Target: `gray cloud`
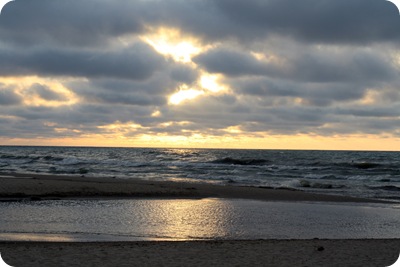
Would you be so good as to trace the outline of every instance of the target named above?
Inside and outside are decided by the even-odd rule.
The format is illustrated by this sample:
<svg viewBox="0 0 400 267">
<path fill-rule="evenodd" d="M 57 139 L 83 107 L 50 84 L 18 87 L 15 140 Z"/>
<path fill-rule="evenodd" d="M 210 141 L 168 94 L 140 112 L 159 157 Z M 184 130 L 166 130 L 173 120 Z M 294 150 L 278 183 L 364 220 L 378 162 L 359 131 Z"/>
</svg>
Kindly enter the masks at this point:
<svg viewBox="0 0 400 267">
<path fill-rule="evenodd" d="M 0 105 L 7 105 L 5 106 L 20 104 L 22 100 L 22 98 L 14 92 L 13 88 L 0 83 Z"/>
<path fill-rule="evenodd" d="M 179 0 L 163 1 L 156 0 L 140 1 L 121 1 L 117 3 L 107 0 L 68 1 L 56 0 L 44 0 L 40 1 L 18 0 L 7 5 L 1 17 L 0 35 L 4 41 L 27 45 L 42 43 L 55 43 L 63 45 L 97 45 L 106 43 L 112 38 L 128 34 L 144 33 L 146 26 L 169 25 L 199 36 L 208 41 L 223 40 L 230 38 L 249 43 L 255 39 L 263 39 L 271 35 L 284 35 L 306 42 L 363 44 L 372 42 L 393 41 L 398 42 L 400 21 L 396 7 L 389 2 L 377 0 L 306 0 L 293 2 L 292 0 L 197 0 L 183 1 Z"/>
<path fill-rule="evenodd" d="M 116 4 L 114 1 L 102 0 L 73 1 L 53 0 L 42 0 L 38 1 L 26 0 L 17 0 L 6 5 L 0 18 L 0 34 L 2 41 L 22 45 L 53 44 L 57 45 L 78 46 L 98 46 L 108 42 L 110 38 L 119 36 L 130 33 L 139 33 L 143 31 L 143 24 L 137 16 L 137 3 L 129 1 L 120 1 Z"/>
<path fill-rule="evenodd" d="M 191 84 L 196 81 L 199 76 L 198 70 L 194 69 L 190 66 L 187 64 L 176 64 L 171 68 L 170 73 L 170 78 L 174 80 L 175 81 L 187 84 Z"/>
<path fill-rule="evenodd" d="M 0 66 L 0 75 L 51 75 L 81 77 L 115 77 L 129 79 L 136 79 L 141 80 L 149 78 L 157 69 L 162 68 L 165 61 L 163 57 L 146 44 L 142 43 L 137 43 L 131 47 L 125 48 L 118 51 L 104 51 L 76 50 L 65 49 L 63 50 L 42 48 L 38 49 L 13 51 L 7 50 L 0 51 L 0 61 L 3 63 Z"/>
<path fill-rule="evenodd" d="M 376 0 L 308 0 L 294 2 L 290 0 L 251 0 L 247 1 L 235 0 L 206 0 L 178 1 L 151 1 L 147 3 L 158 5 L 152 10 L 154 14 L 151 18 L 154 23 L 172 25 L 210 41 L 230 39 L 239 40 L 243 42 L 250 42 L 256 39 L 263 39 L 271 35 L 282 35 L 291 37 L 305 42 L 363 44 L 372 42 L 393 41 L 398 42 L 400 34 L 398 30 L 400 22 L 395 6 L 388 2 Z"/>
<path fill-rule="evenodd" d="M 66 83 L 66 86 L 78 95 L 84 98 L 85 102 L 95 103 L 135 105 L 150 106 L 163 106 L 167 104 L 167 99 L 168 95 L 173 93 L 181 83 L 171 76 L 168 68 L 163 71 L 146 80 L 141 81 L 104 78 L 101 79 L 97 78 L 86 81 L 79 81 Z M 173 64 L 169 66 L 172 71 L 175 69 L 175 65 Z M 191 70 L 186 71 L 191 72 Z"/>
<path fill-rule="evenodd" d="M 389 3 L 384 1 L 370 0 L 340 0 L 336 1 L 324 0 L 307 0 L 303 1 L 279 0 L 252 0 L 244 2 L 237 0 L 223 0 L 215 2 L 223 14 L 239 28 L 234 32 L 242 32 L 244 36 L 249 35 L 264 35 L 269 33 L 282 34 L 305 41 L 331 43 L 360 43 L 389 40 L 398 40 L 400 35 L 398 29 L 400 22 L 395 7 Z"/>
<path fill-rule="evenodd" d="M 37 95 L 41 98 L 45 100 L 52 101 L 62 101 L 67 100 L 66 96 L 58 93 L 54 91 L 50 88 L 48 86 L 37 83 L 34 83 L 28 90 L 28 94 L 31 95 Z"/>
<path fill-rule="evenodd" d="M 199 55 L 194 58 L 194 62 L 204 67 L 207 71 L 215 73 L 219 73 L 231 76 L 252 75 L 266 75 L 271 72 L 275 72 L 273 65 L 271 68 L 265 63 L 259 61 L 254 57 L 248 53 L 240 52 L 229 49 L 224 49 L 218 48 Z"/>
<path fill-rule="evenodd" d="M 42 82 L 23 89 L 0 83 L 0 135 L 25 138 L 69 136 L 73 137 L 92 133 L 107 134 L 107 129 L 99 127 L 115 123 L 137 123 L 146 128 L 126 130 L 125 135 L 132 136 L 142 133 L 161 133 L 189 135 L 193 132 L 215 135 L 227 135 L 226 127 L 237 126 L 248 135 L 309 133 L 325 135 L 354 133 L 377 134 L 398 134 L 400 102 L 400 84 L 399 65 L 396 58 L 400 34 L 400 18 L 394 5 L 384 0 L 247 0 L 172 0 L 168 1 L 154 0 L 132 1 L 90 0 L 82 1 L 45 0 L 41 1 L 17 0 L 6 5 L 0 17 L 0 78 L 30 75 L 55 80 L 73 92 L 79 101 L 75 105 L 47 106 L 25 106 L 23 100 L 34 96 L 49 101 L 67 101 L 67 97 Z M 172 58 L 159 54 L 139 37 L 160 26 L 177 28 L 182 34 L 197 37 L 204 44 L 213 46 L 193 59 L 195 64 L 174 62 Z M 218 94 L 207 94 L 175 106 L 168 104 L 168 97 L 184 84 L 191 89 L 204 71 L 222 74 L 221 82 L 230 89 Z M 56 128 L 72 129 L 61 132 Z M 253 52 L 266 57 L 256 57 Z M 158 110 L 158 116 L 151 116 Z"/>
<path fill-rule="evenodd" d="M 194 58 L 195 62 L 203 67 L 210 72 L 219 73 L 230 76 L 265 76 L 293 80 L 299 80 L 309 82 L 347 82 L 386 81 L 395 79 L 398 75 L 398 69 L 394 65 L 392 58 L 385 54 L 377 51 L 373 53 L 366 51 L 354 49 L 337 49 L 334 52 L 329 49 L 319 48 L 304 48 L 307 50 L 302 52 L 302 46 L 298 46 L 296 53 L 284 54 L 278 54 L 282 62 L 259 60 L 248 52 L 241 52 L 226 48 L 219 48 L 207 51 Z M 266 57 L 271 55 L 275 56 L 273 49 L 269 52 L 263 52 Z"/>
<path fill-rule="evenodd" d="M 354 84 L 338 83 L 302 83 L 264 78 L 254 79 L 233 79 L 230 83 L 232 87 L 236 89 L 236 92 L 241 94 L 269 98 L 280 97 L 303 98 L 305 104 L 321 106 L 328 105 L 336 102 L 340 102 L 356 100 L 361 98 L 364 96 L 367 89 L 362 86 Z"/>
</svg>

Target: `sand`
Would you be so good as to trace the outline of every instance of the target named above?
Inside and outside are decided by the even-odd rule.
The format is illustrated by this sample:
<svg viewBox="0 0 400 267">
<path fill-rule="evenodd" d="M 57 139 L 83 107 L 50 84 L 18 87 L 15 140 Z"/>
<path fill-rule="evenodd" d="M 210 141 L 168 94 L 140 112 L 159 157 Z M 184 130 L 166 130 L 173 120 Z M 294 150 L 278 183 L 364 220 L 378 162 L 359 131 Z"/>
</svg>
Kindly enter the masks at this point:
<svg viewBox="0 0 400 267">
<path fill-rule="evenodd" d="M 314 240 L 290 240 L 208 241 L 172 242 L 159 241 L 71 243 L 53 242 L 0 242 L 0 253 L 5 262 L 15 267 L 34 266 L 375 266 L 390 266 L 400 255 L 400 239 Z M 106 178 L 96 178 L 65 176 L 10 174 L 2 173 L 0 177 L 0 201 L 38 200 L 45 199 L 80 198 L 123 198 L 130 197 L 185 198 L 202 198 L 207 197 L 252 199 L 268 201 L 318 201 L 341 202 L 380 202 L 375 200 L 307 193 L 285 189 L 258 188 L 177 182 L 160 182 Z"/>
<path fill-rule="evenodd" d="M 180 242 L 120 242 L 98 243 L 0 243 L 1 255 L 5 262 L 12 266 L 21 267 L 27 266 L 31 267 L 40 266 L 119 266 L 246 266 L 323 266 L 382 267 L 392 265 L 399 256 L 400 248 L 400 240 L 257 240 L 255 241 L 202 241 Z"/>
<path fill-rule="evenodd" d="M 96 178 L 72 176 L 38 175 L 10 174 L 0 173 L 0 200 L 33 199 L 53 199 L 83 197 L 96 197 L 100 198 L 111 197 L 155 197 L 178 198 L 204 198 L 208 197 L 223 198 L 235 198 L 250 199 L 270 201 L 318 201 L 341 202 L 384 202 L 379 200 L 355 198 L 350 197 L 307 193 L 290 189 L 280 189 L 248 187 L 229 185 L 217 185 L 201 183 L 149 181 L 133 179 Z"/>
</svg>

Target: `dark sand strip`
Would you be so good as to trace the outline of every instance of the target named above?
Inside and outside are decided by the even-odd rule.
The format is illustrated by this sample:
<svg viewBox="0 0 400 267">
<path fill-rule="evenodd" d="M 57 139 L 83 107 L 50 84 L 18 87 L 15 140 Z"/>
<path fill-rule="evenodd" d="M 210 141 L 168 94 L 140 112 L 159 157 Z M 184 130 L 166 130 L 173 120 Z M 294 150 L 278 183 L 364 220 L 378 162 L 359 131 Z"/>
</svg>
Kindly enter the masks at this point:
<svg viewBox="0 0 400 267">
<path fill-rule="evenodd" d="M 250 199 L 272 201 L 318 201 L 341 202 L 384 202 L 378 200 L 329 195 L 307 193 L 305 192 L 287 189 L 280 189 L 248 187 L 227 185 L 216 185 L 201 183 L 169 182 L 151 181 L 132 179 L 96 178 L 69 176 L 41 175 L 7 174 L 0 174 L 0 196 L 1 200 L 30 198 L 34 199 L 47 198 L 51 198 L 94 197 L 102 198 L 109 197 L 139 197 L 194 198 L 216 197 L 217 198 L 235 198 Z"/>
<path fill-rule="evenodd" d="M 181 242 L 120 242 L 98 243 L 42 243 L 28 242 L 0 243 L 0 249 L 1 255 L 5 262 L 15 267 L 56 266 L 100 266 L 104 267 L 141 266 L 297 266 L 323 266 L 382 267 L 392 265 L 399 256 L 400 248 L 400 240 L 390 240 L 268 240 L 246 241 L 203 241 Z"/>
</svg>

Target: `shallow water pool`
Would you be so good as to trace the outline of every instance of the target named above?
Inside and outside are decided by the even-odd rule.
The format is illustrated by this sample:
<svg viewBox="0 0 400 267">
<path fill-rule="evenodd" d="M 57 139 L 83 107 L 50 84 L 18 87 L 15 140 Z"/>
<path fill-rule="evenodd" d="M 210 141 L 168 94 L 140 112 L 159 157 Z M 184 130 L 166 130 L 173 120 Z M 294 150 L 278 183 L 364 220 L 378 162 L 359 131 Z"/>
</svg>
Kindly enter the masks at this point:
<svg viewBox="0 0 400 267">
<path fill-rule="evenodd" d="M 395 204 L 378 204 L 285 202 L 269 202 L 249 200 L 215 199 L 114 199 L 110 200 L 59 200 L 16 202 L 0 202 L 0 240 L 89 241 L 154 240 L 241 239 L 251 240 L 258 239 L 299 239 L 322 238 L 400 238 L 400 206 Z"/>
</svg>

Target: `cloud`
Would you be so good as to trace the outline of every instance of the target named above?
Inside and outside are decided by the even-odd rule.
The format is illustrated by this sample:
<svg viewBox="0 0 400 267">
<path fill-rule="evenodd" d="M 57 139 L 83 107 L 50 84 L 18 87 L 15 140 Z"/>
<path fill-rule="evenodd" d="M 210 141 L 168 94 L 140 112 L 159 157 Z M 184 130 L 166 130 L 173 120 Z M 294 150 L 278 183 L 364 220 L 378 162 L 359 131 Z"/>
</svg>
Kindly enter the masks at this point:
<svg viewBox="0 0 400 267">
<path fill-rule="evenodd" d="M 388 2 L 373 0 L 304 0 L 300 2 L 289 0 L 191 0 L 187 1 L 173 0 L 165 2 L 157 0 L 135 1 L 121 1 L 117 3 L 109 0 L 66 1 L 58 0 L 45 0 L 41 1 L 19 0 L 7 5 L 1 18 L 0 31 L 3 41 L 17 43 L 21 45 L 32 45 L 40 43 L 55 43 L 59 45 L 96 46 L 105 44 L 114 38 L 131 34 L 140 34 L 146 31 L 146 27 L 168 26 L 175 27 L 199 37 L 209 42 L 225 40 L 230 38 L 244 42 L 248 42 L 274 35 L 288 36 L 294 39 L 312 43 L 363 44 L 377 42 L 398 41 L 400 36 L 399 32 L 400 20 L 395 6 Z"/>
<path fill-rule="evenodd" d="M 29 95 L 35 96 L 36 95 L 45 100 L 50 101 L 63 101 L 67 100 L 67 97 L 65 95 L 58 93 L 54 91 L 46 85 L 38 84 L 40 83 L 35 83 L 27 90 Z"/>
<path fill-rule="evenodd" d="M 190 136 L 194 134 L 216 136 L 234 135 L 261 136 L 268 134 L 316 134 L 330 136 L 337 134 L 377 134 L 398 135 L 400 100 L 399 56 L 400 18 L 394 6 L 387 1 L 371 0 L 247 0 L 172 0 L 166 1 L 154 0 L 126 1 L 96 0 L 78 1 L 46 0 L 40 1 L 18 0 L 7 4 L 0 17 L 0 106 L 1 136 L 28 138 L 41 137 L 76 137 L 94 134 L 110 134 L 119 130 L 121 136 L 130 137 L 142 134 Z M 176 44 L 183 38 L 197 51 L 190 62 L 177 62 L 171 54 L 163 54 L 162 49 L 155 49 L 148 40 L 159 32 L 174 32 L 169 38 Z M 201 93 L 176 105 L 169 105 L 169 97 L 183 88 L 191 89 Z M 211 90 L 201 82 L 203 77 L 215 77 L 216 90 Z"/>
<path fill-rule="evenodd" d="M 235 32 L 240 32 L 242 38 L 248 36 L 253 37 L 258 35 L 275 34 L 280 34 L 284 35 L 307 42 L 328 43 L 348 43 L 352 44 L 373 42 L 378 41 L 394 40 L 398 41 L 400 35 L 398 29 L 400 21 L 392 5 L 384 1 L 368 0 L 340 0 L 336 1 L 326 0 L 312 0 L 298 1 L 294 2 L 290 0 L 252 0 L 244 2 L 237 0 L 223 0 L 214 2 L 224 16 L 229 20 L 238 28 Z"/>
<path fill-rule="evenodd" d="M 177 27 L 209 41 L 232 39 L 247 43 L 273 35 L 279 35 L 286 36 L 309 43 L 361 44 L 377 42 L 392 41 L 398 42 L 400 36 L 398 30 L 400 23 L 395 7 L 388 2 L 372 0 L 308 0 L 294 2 L 290 0 L 251 0 L 247 1 L 235 0 L 203 0 L 181 1 L 177 0 L 168 2 L 152 1 L 146 2 L 150 5 L 154 5 L 152 18 L 155 23 L 171 25 Z"/>
<path fill-rule="evenodd" d="M 22 99 L 19 95 L 14 92 L 14 88 L 10 87 L 0 83 L 0 105 L 2 105 L 6 106 L 20 104 L 22 100 Z"/>
<path fill-rule="evenodd" d="M 179 82 L 187 84 L 191 84 L 195 82 L 199 77 L 199 75 L 198 71 L 187 64 L 176 64 L 171 68 L 170 73 L 170 78 L 177 82 Z"/>
<path fill-rule="evenodd" d="M 39 1 L 23 0 L 18 0 L 10 3 L 5 7 L 0 18 L 0 35 L 3 42 L 27 46 L 42 44 L 51 44 L 60 46 L 87 46 L 91 47 L 107 44 L 110 39 L 121 35 L 142 32 L 144 27 L 141 21 L 135 14 L 139 13 L 134 2 L 130 1 L 121 1 L 117 3 L 107 0 L 68 1 L 58 0 L 43 0 Z"/>
<path fill-rule="evenodd" d="M 284 53 L 272 49 L 263 53 L 264 59 L 258 59 L 250 53 L 252 51 L 244 52 L 238 51 L 228 47 L 212 49 L 195 57 L 193 61 L 200 65 L 210 72 L 218 73 L 233 77 L 240 76 L 264 76 L 292 80 L 310 82 L 358 82 L 392 80 L 397 77 L 398 71 L 392 60 L 387 54 L 377 51 L 372 52 L 367 50 L 361 49 L 338 48 L 332 49 L 328 47 L 320 46 L 317 48 L 299 46 L 294 52 Z"/>
<path fill-rule="evenodd" d="M 14 51 L 6 50 L 0 51 L 0 60 L 2 63 L 0 66 L 0 75 L 6 76 L 23 75 L 63 76 L 82 77 L 112 77 L 141 80 L 149 78 L 157 69 L 161 68 L 165 62 L 164 58 L 148 45 L 144 43 L 136 43 L 133 46 L 118 50 L 104 51 L 100 51 L 83 49 L 79 50 L 65 49 L 48 49 L 44 48 L 25 50 L 22 49 Z"/>
<path fill-rule="evenodd" d="M 266 75 L 270 72 L 274 72 L 274 67 L 269 68 L 268 64 L 260 61 L 250 54 L 229 49 L 217 48 L 206 52 L 197 56 L 193 59 L 196 63 L 202 66 L 209 72 L 214 73 L 218 73 L 231 76 L 254 75 Z"/>
<path fill-rule="evenodd" d="M 365 94 L 367 89 L 361 85 L 341 83 L 302 83 L 265 78 L 253 79 L 234 79 L 230 81 L 231 85 L 238 93 L 257 97 L 274 98 L 285 97 L 296 98 L 300 100 L 302 104 L 321 106 L 329 105 L 335 102 L 344 102 L 353 101 L 362 98 Z"/>
</svg>

